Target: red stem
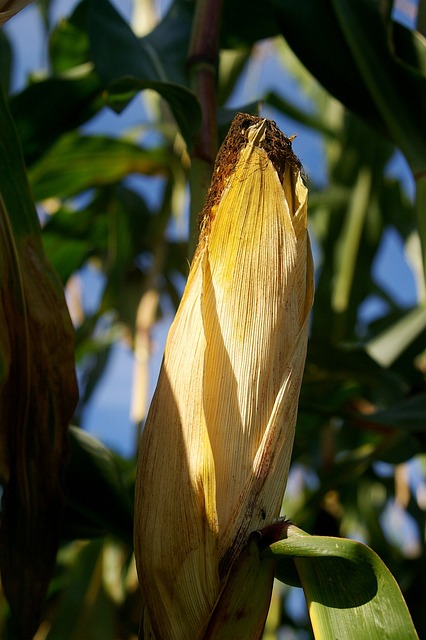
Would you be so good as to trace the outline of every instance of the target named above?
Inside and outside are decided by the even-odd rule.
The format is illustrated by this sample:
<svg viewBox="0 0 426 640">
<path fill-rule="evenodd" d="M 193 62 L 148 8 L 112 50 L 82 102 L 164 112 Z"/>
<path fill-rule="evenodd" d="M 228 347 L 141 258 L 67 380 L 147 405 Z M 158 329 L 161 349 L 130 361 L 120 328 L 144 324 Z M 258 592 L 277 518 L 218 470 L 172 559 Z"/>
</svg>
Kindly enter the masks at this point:
<svg viewBox="0 0 426 640">
<path fill-rule="evenodd" d="M 221 17 L 222 9 L 222 0 L 197 0 L 188 55 L 188 69 L 191 77 L 192 85 L 200 103 L 202 112 L 202 124 L 198 135 L 195 141 L 193 156 L 213 165 L 217 149 L 216 93 L 216 81 Z"/>
</svg>

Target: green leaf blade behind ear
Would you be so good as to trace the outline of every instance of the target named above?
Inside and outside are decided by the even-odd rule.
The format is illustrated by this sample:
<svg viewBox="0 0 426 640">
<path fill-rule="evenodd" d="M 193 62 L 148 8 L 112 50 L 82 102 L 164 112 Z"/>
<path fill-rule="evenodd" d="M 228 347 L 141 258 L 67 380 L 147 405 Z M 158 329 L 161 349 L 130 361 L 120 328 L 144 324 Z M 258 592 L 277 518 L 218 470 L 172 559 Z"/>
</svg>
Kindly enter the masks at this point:
<svg viewBox="0 0 426 640">
<path fill-rule="evenodd" d="M 271 545 L 265 555 L 274 555 L 277 561 L 276 575 L 280 578 L 287 575 L 289 558 L 293 559 L 304 591 L 316 640 L 328 640 L 333 637 L 342 640 L 372 640 L 376 639 L 399 640 L 414 640 L 418 638 L 407 607 L 398 585 L 390 572 L 381 560 L 369 547 L 353 540 L 321 536 L 310 536 L 290 523 L 287 529 L 286 538 Z"/>
</svg>

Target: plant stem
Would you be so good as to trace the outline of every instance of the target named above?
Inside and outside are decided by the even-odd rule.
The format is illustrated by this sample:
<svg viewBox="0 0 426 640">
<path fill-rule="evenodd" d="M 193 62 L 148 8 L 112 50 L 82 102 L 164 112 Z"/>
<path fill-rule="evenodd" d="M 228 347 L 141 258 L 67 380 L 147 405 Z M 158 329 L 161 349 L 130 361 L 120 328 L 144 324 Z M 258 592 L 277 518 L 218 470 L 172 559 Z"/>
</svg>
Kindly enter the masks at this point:
<svg viewBox="0 0 426 640">
<path fill-rule="evenodd" d="M 216 91 L 220 24 L 222 9 L 222 0 L 197 0 L 188 55 L 188 69 L 192 87 L 200 103 L 202 114 L 202 122 L 200 130 L 194 142 L 191 177 L 190 181 L 191 191 L 190 230 L 189 252 L 191 258 L 195 247 L 198 222 L 198 215 L 203 206 L 205 197 L 210 180 L 217 148 Z"/>
<path fill-rule="evenodd" d="M 350 294 L 353 283 L 357 258 L 359 250 L 361 238 L 367 212 L 370 195 L 372 178 L 370 168 L 361 166 L 359 170 L 356 183 L 348 210 L 345 222 L 339 260 L 340 262 L 332 297 L 332 307 L 336 313 L 343 313 L 348 310 Z"/>
</svg>

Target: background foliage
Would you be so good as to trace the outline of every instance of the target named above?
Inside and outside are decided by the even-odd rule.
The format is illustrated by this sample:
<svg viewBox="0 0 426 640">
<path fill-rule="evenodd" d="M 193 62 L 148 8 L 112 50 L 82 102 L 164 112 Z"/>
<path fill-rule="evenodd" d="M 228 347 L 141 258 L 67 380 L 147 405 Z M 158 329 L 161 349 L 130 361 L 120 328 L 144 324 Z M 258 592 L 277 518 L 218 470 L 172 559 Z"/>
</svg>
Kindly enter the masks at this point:
<svg viewBox="0 0 426 640">
<path fill-rule="evenodd" d="M 298 133 L 295 149 L 314 132 L 321 144 L 321 172 L 309 171 L 311 233 L 315 250 L 317 284 L 307 364 L 301 399 L 292 468 L 284 506 L 285 514 L 310 533 L 355 537 L 369 544 L 390 568 L 403 591 L 420 637 L 426 636 L 424 603 L 425 537 L 426 318 L 424 281 L 426 144 L 424 133 L 426 98 L 426 50 L 419 13 L 419 31 L 409 30 L 393 20 L 391 2 L 335 0 L 308 1 L 265 0 L 261 9 L 253 0 L 224 0 L 215 102 L 209 106 L 217 116 L 219 143 L 237 109 L 274 118 L 287 134 Z M 156 24 L 149 4 L 141 1 L 133 26 L 109 0 L 83 0 L 58 22 L 51 23 L 54 0 L 37 4 L 44 22 L 48 63 L 43 73 L 33 75 L 18 93 L 8 93 L 14 61 L 6 31 L 0 32 L 0 70 L 2 86 L 18 138 L 8 140 L 3 126 L 1 154 L 20 144 L 32 195 L 41 221 L 43 249 L 66 289 L 74 323 L 80 398 L 72 424 L 78 425 L 105 372 L 113 346 L 123 340 L 136 352 L 135 399 L 132 411 L 136 439 L 146 411 L 151 331 L 162 315 L 178 305 L 194 240 L 194 214 L 205 194 L 197 182 L 203 102 L 193 78 L 197 71 L 188 59 L 195 4 L 189 0 L 175 0 Z M 36 638 L 122 639 L 137 637 L 140 604 L 132 553 L 132 501 L 135 461 L 120 456 L 77 427 L 70 428 L 71 452 L 64 479 L 65 512 L 59 532 L 60 548 Z M 311 630 L 296 589 L 277 584 L 264 638 L 311 638 Z M 407 309 L 400 295 L 377 281 L 377 265 L 389 236 L 405 247 L 417 286 L 417 301 Z M 406 184 L 389 171 L 398 149 L 404 153 L 417 188 L 413 203 L 407 195 Z M 88 306 L 81 294 L 89 268 L 102 275 L 102 294 Z M 111 109 L 120 114 L 115 135 L 96 134 L 96 118 Z M 13 627 L 5 597 L 0 598 L 0 635 Z M 15 200 L 7 213 L 18 231 L 22 217 L 22 202 Z M 136 118 L 126 127 L 126 115 L 140 103 Z M 189 239 L 178 230 L 188 225 L 189 214 L 193 220 Z M 8 157 L 12 173 L 22 160 Z M 188 180 L 193 204 L 188 214 Z"/>
</svg>

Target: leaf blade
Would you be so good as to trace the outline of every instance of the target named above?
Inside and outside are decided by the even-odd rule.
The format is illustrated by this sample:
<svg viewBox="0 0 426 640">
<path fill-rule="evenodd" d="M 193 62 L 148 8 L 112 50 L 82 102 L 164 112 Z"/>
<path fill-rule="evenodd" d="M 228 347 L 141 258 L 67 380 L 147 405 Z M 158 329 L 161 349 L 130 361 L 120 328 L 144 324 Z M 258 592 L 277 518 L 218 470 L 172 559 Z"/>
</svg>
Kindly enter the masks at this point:
<svg viewBox="0 0 426 640">
<path fill-rule="evenodd" d="M 338 638 L 344 640 L 382 639 L 395 640 L 402 638 L 414 640 L 418 638 L 407 607 L 396 580 L 378 556 L 367 546 L 353 540 L 321 536 L 310 536 L 290 523 L 287 528 L 286 538 L 271 545 L 265 556 L 276 556 L 278 569 L 282 560 L 287 564 L 289 556 L 293 558 L 304 590 L 316 639 Z"/>
<path fill-rule="evenodd" d="M 73 331 L 60 282 L 44 255 L 37 215 L 31 198 L 21 151 L 15 128 L 3 95 L 0 90 L 0 216 L 4 233 L 0 234 L 0 297 L 2 301 L 0 312 L 0 447 L 3 453 L 0 471 L 3 488 L 0 535 L 0 563 L 4 590 L 10 605 L 18 638 L 32 638 L 39 623 L 41 608 L 54 567 L 58 541 L 58 532 L 63 503 L 61 474 L 68 451 L 67 428 L 77 400 L 77 392 L 73 352 Z"/>
</svg>

